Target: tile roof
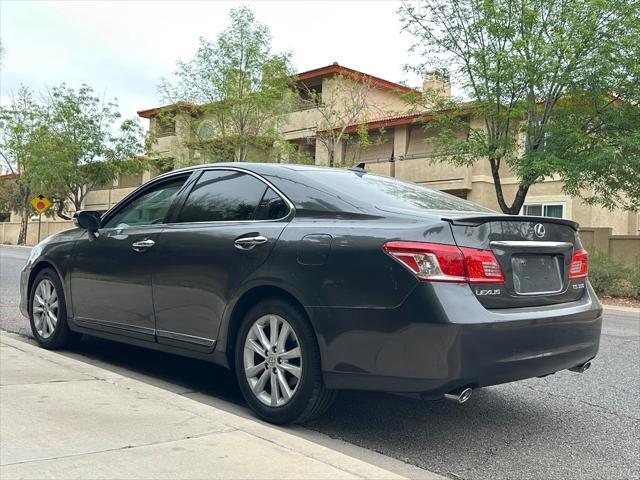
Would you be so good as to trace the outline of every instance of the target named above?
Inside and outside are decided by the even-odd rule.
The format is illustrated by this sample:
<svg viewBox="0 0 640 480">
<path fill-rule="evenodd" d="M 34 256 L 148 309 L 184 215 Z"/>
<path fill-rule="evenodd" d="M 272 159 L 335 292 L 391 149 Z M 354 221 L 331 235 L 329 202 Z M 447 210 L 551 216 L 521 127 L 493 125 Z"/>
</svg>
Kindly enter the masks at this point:
<svg viewBox="0 0 640 480">
<path fill-rule="evenodd" d="M 380 88 L 397 91 L 401 93 L 408 93 L 412 92 L 419 93 L 419 91 L 403 85 L 390 81 L 334 63 L 334 64 L 299 73 L 295 76 L 298 81 L 307 81 L 313 79 L 320 79 L 325 77 L 339 74 L 342 75 L 365 79 Z M 158 114 L 161 110 L 165 109 L 178 110 L 181 106 L 186 108 L 197 109 L 199 105 L 187 103 L 178 103 L 176 104 L 163 106 L 137 111 L 138 115 L 143 118 L 150 118 Z"/>
</svg>

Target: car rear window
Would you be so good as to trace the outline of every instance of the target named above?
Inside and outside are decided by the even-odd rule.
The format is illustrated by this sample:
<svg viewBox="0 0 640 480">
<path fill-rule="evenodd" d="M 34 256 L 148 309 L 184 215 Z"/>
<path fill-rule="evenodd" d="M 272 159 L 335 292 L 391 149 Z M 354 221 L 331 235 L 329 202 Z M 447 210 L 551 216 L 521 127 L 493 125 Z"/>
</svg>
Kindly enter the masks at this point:
<svg viewBox="0 0 640 480">
<path fill-rule="evenodd" d="M 371 174 L 363 174 L 351 171 L 309 170 L 304 173 L 320 182 L 340 196 L 347 197 L 366 202 L 380 208 L 390 208 L 416 210 L 444 210 L 478 212 L 491 212 L 491 210 L 452 195 L 416 184 L 388 177 Z"/>
</svg>

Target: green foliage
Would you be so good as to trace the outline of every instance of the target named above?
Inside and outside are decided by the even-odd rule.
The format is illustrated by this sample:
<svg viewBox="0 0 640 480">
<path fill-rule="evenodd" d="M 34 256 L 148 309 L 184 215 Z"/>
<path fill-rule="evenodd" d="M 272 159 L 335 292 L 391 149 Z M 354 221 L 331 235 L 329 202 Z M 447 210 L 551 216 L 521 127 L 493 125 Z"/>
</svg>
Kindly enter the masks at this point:
<svg viewBox="0 0 640 480">
<path fill-rule="evenodd" d="M 32 189 L 46 194 L 56 201 L 57 213 L 64 219 L 67 201 L 76 210 L 80 209 L 86 194 L 96 186 L 108 184 L 121 173 L 135 173 L 143 170 L 147 165 L 136 156 L 142 153 L 142 130 L 137 120 L 124 120 L 117 129 L 116 123 L 121 119 L 115 101 L 107 101 L 95 95 L 91 87 L 83 84 L 77 91 L 63 84 L 51 89 L 43 113 L 42 141 L 39 145 L 39 154 L 26 162 L 25 177 Z"/>
<path fill-rule="evenodd" d="M 292 71 L 289 53 L 271 53 L 271 37 L 268 27 L 258 22 L 249 8 L 243 6 L 231 9 L 229 26 L 218 36 L 215 42 L 202 38 L 194 57 L 187 61 L 178 61 L 174 83 L 164 78 L 159 89 L 165 100 L 184 108 L 169 108 L 163 115 L 176 118 L 183 137 L 187 138 L 184 147 L 201 152 L 198 160 L 185 155 L 177 160 L 178 164 L 199 163 L 203 161 L 245 161 L 253 150 L 269 152 L 281 144 L 281 137 L 278 125 L 279 115 L 290 111 L 293 99 L 292 84 Z M 207 122 L 210 128 L 201 129 L 203 120 Z M 188 115 L 176 115 L 188 110 Z"/>
<path fill-rule="evenodd" d="M 492 2 L 481 0 L 426 0 L 418 4 L 406 3 L 399 10 L 404 27 L 415 39 L 412 51 L 425 60 L 414 68 L 418 73 L 449 71 L 472 102 L 460 105 L 428 94 L 422 100 L 422 106 L 438 112 L 432 124 L 443 132 L 434 140 L 443 160 L 459 164 L 470 164 L 480 160 L 490 162 L 498 203 L 505 213 L 517 214 L 531 186 L 552 175 L 560 175 L 567 193 L 582 196 L 589 202 L 635 209 L 640 207 L 640 188 L 637 181 L 640 169 L 640 2 L 624 0 L 503 0 Z M 503 195 L 499 168 L 505 164 L 518 176 L 519 184 L 515 198 L 510 202 Z"/>
<path fill-rule="evenodd" d="M 343 158 L 340 154 L 342 148 L 348 144 L 357 146 L 361 151 L 378 143 L 381 136 L 371 139 L 365 123 L 373 117 L 383 116 L 386 112 L 377 106 L 373 100 L 373 94 L 376 87 L 370 78 L 357 74 L 344 74 L 336 75 L 323 82 L 323 91 L 319 92 L 312 88 L 302 86 L 303 92 L 299 102 L 309 109 L 313 109 L 319 116 L 316 141 L 323 145 L 327 153 L 329 166 L 345 166 L 353 163 L 354 159 Z M 358 124 L 357 130 L 353 133 L 350 127 Z"/>
<path fill-rule="evenodd" d="M 612 260 L 605 254 L 597 251 L 590 254 L 589 261 L 589 279 L 591 284 L 598 295 L 617 297 L 625 297 L 640 298 L 640 258 L 637 259 L 635 263 L 630 265 Z"/>
<path fill-rule="evenodd" d="M 551 140 L 539 150 L 540 160 L 548 164 L 550 172 L 559 174 L 564 181 L 565 191 L 573 196 L 581 196 L 588 204 L 599 204 L 609 208 L 626 208 L 632 210 L 640 210 L 640 110 L 637 103 L 620 103 L 614 106 L 610 97 L 593 95 L 589 98 L 585 95 L 579 96 L 575 95 L 569 106 L 559 105 L 554 120 L 550 123 L 547 134 Z"/>
<path fill-rule="evenodd" d="M 7 107 L 0 107 L 0 156 L 2 160 L 18 178 L 14 183 L 19 191 L 19 204 L 15 205 L 12 196 L 14 192 L 8 191 L 7 206 L 16 206 L 22 217 L 20 232 L 18 238 L 18 244 L 24 244 L 26 239 L 29 213 L 30 186 L 25 173 L 27 165 L 42 158 L 43 133 L 45 128 L 43 108 L 34 100 L 32 92 L 22 85 Z"/>
<path fill-rule="evenodd" d="M 3 180 L 0 180 L 0 217 L 5 217 L 12 212 L 20 210 L 22 203 L 22 197 L 18 183 L 13 179 L 7 179 Z M 0 221 L 5 221 L 7 220 L 0 219 Z"/>
<path fill-rule="evenodd" d="M 37 156 L 42 137 L 43 117 L 44 109 L 33 99 L 33 93 L 22 85 L 18 92 L 12 99 L 11 104 L 5 107 L 0 107 L 0 155 L 4 163 L 9 167 L 11 171 L 19 175 L 24 171 L 25 162 Z"/>
</svg>

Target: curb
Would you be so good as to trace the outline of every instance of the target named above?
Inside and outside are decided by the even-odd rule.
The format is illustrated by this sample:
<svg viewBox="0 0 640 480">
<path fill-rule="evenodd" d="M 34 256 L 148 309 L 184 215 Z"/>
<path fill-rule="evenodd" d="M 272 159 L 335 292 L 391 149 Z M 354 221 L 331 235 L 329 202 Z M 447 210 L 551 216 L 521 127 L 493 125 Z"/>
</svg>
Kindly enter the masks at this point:
<svg viewBox="0 0 640 480">
<path fill-rule="evenodd" d="M 34 247 L 32 246 L 21 245 L 5 244 L 0 244 L 0 246 L 5 247 L 11 248 L 26 249 L 31 249 Z"/>
<path fill-rule="evenodd" d="M 611 306 L 604 304 L 602 306 L 605 313 L 614 314 L 634 318 L 640 320 L 640 308 L 619 306 Z"/>
</svg>

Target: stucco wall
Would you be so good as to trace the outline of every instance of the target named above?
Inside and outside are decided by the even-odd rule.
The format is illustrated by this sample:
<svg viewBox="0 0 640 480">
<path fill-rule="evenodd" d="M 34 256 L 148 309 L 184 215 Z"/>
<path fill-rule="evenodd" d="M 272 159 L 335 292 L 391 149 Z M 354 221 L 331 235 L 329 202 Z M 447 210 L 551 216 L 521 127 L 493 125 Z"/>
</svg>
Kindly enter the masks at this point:
<svg viewBox="0 0 640 480">
<path fill-rule="evenodd" d="M 17 240 L 20 232 L 20 222 L 2 222 L 0 225 L 0 244 L 8 244 L 13 245 L 17 244 Z M 58 232 L 69 229 L 74 227 L 72 221 L 57 221 L 43 220 L 41 224 L 40 241 L 51 235 Z M 32 246 L 38 243 L 38 221 L 30 221 L 28 227 L 26 244 Z"/>
<path fill-rule="evenodd" d="M 585 249 L 590 252 L 601 252 L 609 256 L 609 257 L 626 265 L 631 265 L 640 258 L 640 236 L 636 235 L 612 235 L 612 228 L 580 228 L 580 238 Z"/>
</svg>

